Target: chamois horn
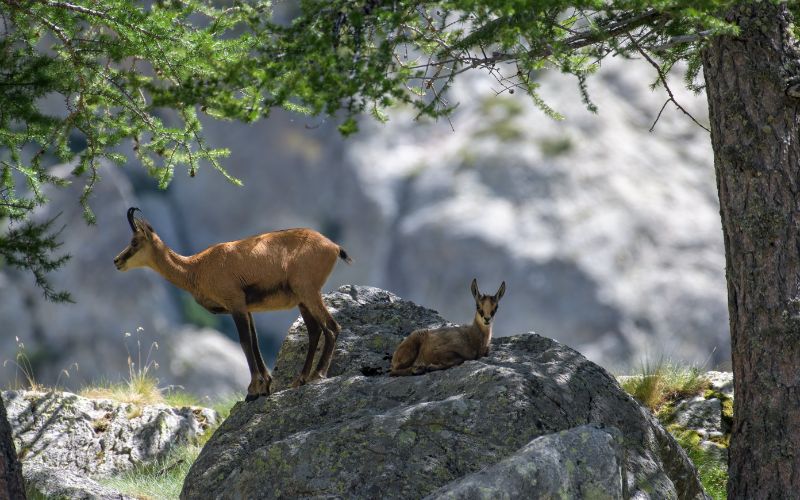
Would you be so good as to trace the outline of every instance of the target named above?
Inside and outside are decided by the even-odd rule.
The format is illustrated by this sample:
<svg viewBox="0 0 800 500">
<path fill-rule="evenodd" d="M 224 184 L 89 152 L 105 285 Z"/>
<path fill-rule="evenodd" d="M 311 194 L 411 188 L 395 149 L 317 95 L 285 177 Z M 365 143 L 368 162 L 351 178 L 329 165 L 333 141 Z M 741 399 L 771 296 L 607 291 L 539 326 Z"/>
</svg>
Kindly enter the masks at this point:
<svg viewBox="0 0 800 500">
<path fill-rule="evenodd" d="M 127 219 L 131 228 L 134 233 L 138 231 L 137 230 L 134 220 L 134 212 L 137 211 L 141 212 L 141 210 L 136 207 L 130 207 L 127 212 Z"/>
</svg>

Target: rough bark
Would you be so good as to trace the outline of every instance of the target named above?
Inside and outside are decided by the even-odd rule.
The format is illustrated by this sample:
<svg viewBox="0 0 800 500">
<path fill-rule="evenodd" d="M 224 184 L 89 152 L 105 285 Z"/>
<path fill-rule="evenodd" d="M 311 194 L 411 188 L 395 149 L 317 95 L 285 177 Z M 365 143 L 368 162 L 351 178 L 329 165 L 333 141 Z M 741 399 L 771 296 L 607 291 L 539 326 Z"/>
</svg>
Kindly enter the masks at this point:
<svg viewBox="0 0 800 500">
<path fill-rule="evenodd" d="M 0 400 L 0 498 L 17 499 L 26 499 L 25 492 L 22 476 L 22 472 L 20 463 L 17 459 L 16 451 L 13 442 L 11 428 L 8 422 L 5 407 L 1 397 Z"/>
<path fill-rule="evenodd" d="M 763 2 L 737 6 L 728 17 L 742 29 L 737 36 L 722 36 L 711 41 L 703 56 L 725 247 L 735 392 L 735 404 L 729 463 L 729 498 L 784 498 L 800 490 L 800 296 L 800 103 L 787 89 L 797 73 L 798 51 L 790 31 L 790 15 L 785 4 Z"/>
</svg>

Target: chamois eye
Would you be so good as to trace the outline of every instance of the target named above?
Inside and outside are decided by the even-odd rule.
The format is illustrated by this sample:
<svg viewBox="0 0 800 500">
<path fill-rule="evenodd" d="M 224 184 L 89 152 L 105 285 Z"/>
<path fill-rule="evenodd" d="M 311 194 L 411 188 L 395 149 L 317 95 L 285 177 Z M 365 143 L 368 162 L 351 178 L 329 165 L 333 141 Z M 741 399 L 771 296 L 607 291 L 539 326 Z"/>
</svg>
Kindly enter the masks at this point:
<svg viewBox="0 0 800 500">
<path fill-rule="evenodd" d="M 138 240 L 132 240 L 131 243 L 131 247 L 137 247 L 139 243 L 138 244 Z"/>
</svg>

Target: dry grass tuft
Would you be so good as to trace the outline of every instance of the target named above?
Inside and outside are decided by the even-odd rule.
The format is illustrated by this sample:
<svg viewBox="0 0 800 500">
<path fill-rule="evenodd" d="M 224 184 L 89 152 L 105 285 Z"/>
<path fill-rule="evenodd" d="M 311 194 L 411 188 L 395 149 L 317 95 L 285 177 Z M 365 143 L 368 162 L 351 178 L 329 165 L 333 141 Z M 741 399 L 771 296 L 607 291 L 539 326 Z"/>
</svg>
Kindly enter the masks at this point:
<svg viewBox="0 0 800 500">
<path fill-rule="evenodd" d="M 697 367 L 686 367 L 660 361 L 654 366 L 645 361 L 641 369 L 641 374 L 619 378 L 621 387 L 654 413 L 658 412 L 663 405 L 679 399 L 701 394 L 710 387 L 710 383 Z"/>
</svg>

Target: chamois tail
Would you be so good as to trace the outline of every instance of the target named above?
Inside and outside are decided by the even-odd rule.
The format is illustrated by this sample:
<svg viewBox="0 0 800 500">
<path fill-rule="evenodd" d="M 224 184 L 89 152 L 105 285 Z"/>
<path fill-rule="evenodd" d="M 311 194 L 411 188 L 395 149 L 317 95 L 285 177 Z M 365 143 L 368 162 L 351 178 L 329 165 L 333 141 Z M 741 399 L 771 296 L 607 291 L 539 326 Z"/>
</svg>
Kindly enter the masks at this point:
<svg viewBox="0 0 800 500">
<path fill-rule="evenodd" d="M 339 258 L 343 260 L 348 264 L 352 264 L 352 260 L 347 253 L 342 247 L 339 247 Z"/>
</svg>

